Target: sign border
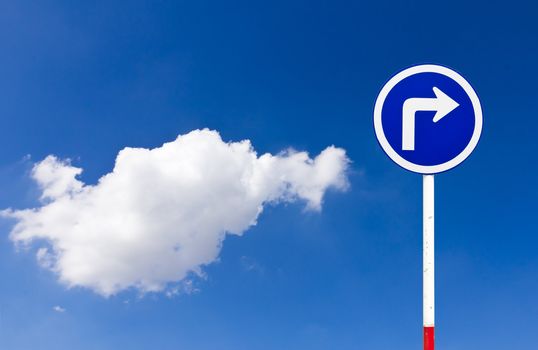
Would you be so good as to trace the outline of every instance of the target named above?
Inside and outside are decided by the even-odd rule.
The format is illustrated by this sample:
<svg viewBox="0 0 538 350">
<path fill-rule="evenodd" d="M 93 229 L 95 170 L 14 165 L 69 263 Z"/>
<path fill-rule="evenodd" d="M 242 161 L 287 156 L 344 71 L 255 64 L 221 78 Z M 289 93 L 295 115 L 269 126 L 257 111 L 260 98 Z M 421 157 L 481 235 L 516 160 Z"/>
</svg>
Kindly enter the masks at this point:
<svg viewBox="0 0 538 350">
<path fill-rule="evenodd" d="M 377 139 L 382 148 L 389 158 L 402 168 L 416 173 L 425 174 L 434 174 L 446 171 L 455 167 L 464 161 L 472 152 L 478 143 L 481 135 L 483 123 L 483 118 L 481 105 L 478 96 L 470 84 L 458 73 L 449 68 L 443 66 L 431 64 L 425 64 L 410 67 L 401 71 L 392 77 L 383 87 L 377 97 L 374 108 L 374 127 Z M 421 165 L 415 164 L 405 159 L 395 151 L 386 138 L 382 124 L 382 108 L 388 94 L 394 86 L 404 79 L 410 76 L 419 73 L 436 73 L 444 75 L 452 79 L 462 87 L 470 99 L 473 107 L 475 118 L 475 125 L 472 137 L 463 151 L 452 159 L 444 163 L 435 165 Z"/>
</svg>

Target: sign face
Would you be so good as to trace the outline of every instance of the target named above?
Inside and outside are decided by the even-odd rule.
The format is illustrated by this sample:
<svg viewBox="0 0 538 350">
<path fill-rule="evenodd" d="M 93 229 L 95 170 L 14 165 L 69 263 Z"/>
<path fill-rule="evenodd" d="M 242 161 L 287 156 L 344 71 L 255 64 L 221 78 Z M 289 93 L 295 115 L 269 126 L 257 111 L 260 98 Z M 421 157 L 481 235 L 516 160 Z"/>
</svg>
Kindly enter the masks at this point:
<svg viewBox="0 0 538 350">
<path fill-rule="evenodd" d="M 419 65 L 404 70 L 392 77 L 383 87 L 376 101 L 374 111 L 374 127 L 377 138 L 384 151 L 395 163 L 410 171 L 423 174 L 434 174 L 448 170 L 456 166 L 466 159 L 477 145 L 482 129 L 482 110 L 478 97 L 472 87 L 461 75 L 446 67 L 435 65 Z"/>
</svg>

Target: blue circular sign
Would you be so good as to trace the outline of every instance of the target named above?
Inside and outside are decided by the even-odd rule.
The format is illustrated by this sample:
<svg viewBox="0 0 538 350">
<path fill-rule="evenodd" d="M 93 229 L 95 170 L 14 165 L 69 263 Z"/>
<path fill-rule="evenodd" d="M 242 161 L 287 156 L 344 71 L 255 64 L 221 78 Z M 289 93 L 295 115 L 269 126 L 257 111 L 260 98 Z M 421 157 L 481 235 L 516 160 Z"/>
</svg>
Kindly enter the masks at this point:
<svg viewBox="0 0 538 350">
<path fill-rule="evenodd" d="M 482 112 L 479 100 L 473 88 L 461 75 L 446 67 L 435 65 L 422 65 L 409 68 L 397 74 L 388 81 L 382 89 L 376 101 L 374 112 L 374 127 L 379 143 L 390 158 L 405 169 L 422 174 L 433 174 L 451 169 L 467 158 L 477 145 L 482 129 Z"/>
</svg>

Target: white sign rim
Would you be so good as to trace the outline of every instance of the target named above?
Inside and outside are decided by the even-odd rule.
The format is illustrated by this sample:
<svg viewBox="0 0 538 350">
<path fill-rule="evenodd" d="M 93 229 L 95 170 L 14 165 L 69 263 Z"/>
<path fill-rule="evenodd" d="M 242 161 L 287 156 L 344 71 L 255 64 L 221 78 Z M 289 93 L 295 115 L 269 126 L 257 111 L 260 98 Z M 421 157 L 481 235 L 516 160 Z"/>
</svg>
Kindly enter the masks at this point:
<svg viewBox="0 0 538 350">
<path fill-rule="evenodd" d="M 382 148 L 389 157 L 398 165 L 410 171 L 422 174 L 434 174 L 446 171 L 451 169 L 463 162 L 472 152 L 478 143 L 481 135 L 483 120 L 481 104 L 476 93 L 470 84 L 458 73 L 446 67 L 437 65 L 428 64 L 410 67 L 394 75 L 382 88 L 376 100 L 374 110 L 374 127 L 377 138 Z M 444 75 L 452 79 L 462 87 L 469 97 L 473 107 L 475 118 L 475 125 L 472 137 L 464 150 L 454 158 L 444 163 L 430 166 L 414 164 L 400 156 L 391 146 L 385 136 L 382 125 L 382 108 L 388 94 L 396 84 L 408 77 L 418 73 L 436 73 Z"/>
</svg>

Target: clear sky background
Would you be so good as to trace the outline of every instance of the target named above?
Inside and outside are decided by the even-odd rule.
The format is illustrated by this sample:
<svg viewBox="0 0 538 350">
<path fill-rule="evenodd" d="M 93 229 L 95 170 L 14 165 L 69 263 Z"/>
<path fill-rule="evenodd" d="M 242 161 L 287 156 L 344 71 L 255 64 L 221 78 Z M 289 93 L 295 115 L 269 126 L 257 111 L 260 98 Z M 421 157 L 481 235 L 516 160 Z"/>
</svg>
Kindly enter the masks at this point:
<svg viewBox="0 0 538 350">
<path fill-rule="evenodd" d="M 66 289 L 51 272 L 37 265 L 34 250 L 17 252 L 8 237 L 12 222 L 0 221 L 0 349 L 237 349 L 420 349 L 422 341 L 422 177 L 400 169 L 385 156 L 374 138 L 371 111 L 378 91 L 390 76 L 409 65 L 434 62 L 454 68 L 469 80 L 481 98 L 485 123 L 481 141 L 472 156 L 455 170 L 436 176 L 437 345 L 439 349 L 535 349 L 538 342 L 537 163 L 538 6 L 535 1 L 291 1 L 190 1 L 105 1 L 89 2 L 57 1 L 0 3 L 0 208 L 36 207 L 38 192 L 28 176 L 33 163 L 52 153 L 84 169 L 81 179 L 90 184 L 112 169 L 117 152 L 126 146 L 153 148 L 193 129 L 207 127 L 219 131 L 226 142 L 250 139 L 257 151 L 276 153 L 289 146 L 315 154 L 332 144 L 346 149 L 352 162 L 347 193 L 328 192 L 321 213 L 305 212 L 303 203 L 269 206 L 245 236 L 226 238 L 219 261 L 205 268 L 207 279 L 196 281 L 197 292 L 170 297 L 160 292 L 141 296 L 133 290 L 105 298 L 83 288 Z"/>
</svg>

